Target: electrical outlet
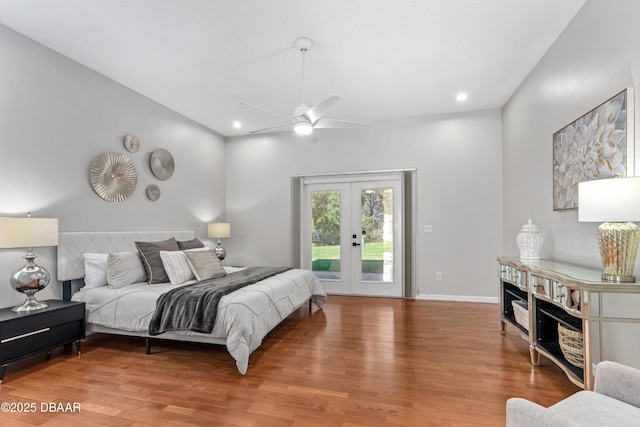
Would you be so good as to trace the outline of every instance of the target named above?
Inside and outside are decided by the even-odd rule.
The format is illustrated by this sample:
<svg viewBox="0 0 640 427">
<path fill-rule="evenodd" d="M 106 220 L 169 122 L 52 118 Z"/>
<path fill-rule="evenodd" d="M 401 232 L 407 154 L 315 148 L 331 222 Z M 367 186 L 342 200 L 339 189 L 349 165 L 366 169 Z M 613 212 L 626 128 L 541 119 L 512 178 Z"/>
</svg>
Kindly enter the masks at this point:
<svg viewBox="0 0 640 427">
<path fill-rule="evenodd" d="M 424 233 L 427 233 L 428 234 L 433 232 L 433 229 L 431 225 L 425 225 L 424 228 Z"/>
<path fill-rule="evenodd" d="M 436 279 L 437 281 L 441 281 L 442 279 L 442 273 L 440 272 L 436 272 Z"/>
</svg>

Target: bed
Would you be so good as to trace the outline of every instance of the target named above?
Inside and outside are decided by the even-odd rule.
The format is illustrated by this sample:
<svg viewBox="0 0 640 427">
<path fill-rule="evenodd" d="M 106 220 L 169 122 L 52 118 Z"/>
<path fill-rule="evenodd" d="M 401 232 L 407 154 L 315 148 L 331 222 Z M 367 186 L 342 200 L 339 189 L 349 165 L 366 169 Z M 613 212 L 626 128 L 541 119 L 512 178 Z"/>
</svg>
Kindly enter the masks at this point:
<svg viewBox="0 0 640 427">
<path fill-rule="evenodd" d="M 223 295 L 216 304 L 217 312 L 211 333 L 197 332 L 189 329 L 171 330 L 157 334 L 150 334 L 150 326 L 155 320 L 157 301 L 178 288 L 195 287 L 200 283 L 196 277 L 185 281 L 173 280 L 180 275 L 164 259 L 171 282 L 149 271 L 146 280 L 153 275 L 157 283 L 150 284 L 136 276 L 139 271 L 139 266 L 129 268 L 127 262 L 139 257 L 136 242 L 159 242 L 174 239 L 180 244 L 180 251 L 192 258 L 199 249 L 187 247 L 196 240 L 192 231 L 156 231 L 152 232 L 74 232 L 60 233 L 58 249 L 58 280 L 63 283 L 63 299 L 84 302 L 86 309 L 87 333 L 102 333 L 146 337 L 146 351 L 150 354 L 150 338 L 219 344 L 224 345 L 236 362 L 237 369 L 242 375 L 246 374 L 250 354 L 260 346 L 264 337 L 283 320 L 296 310 L 308 302 L 311 311 L 312 303 L 321 309 L 326 300 L 326 294 L 318 280 L 312 272 L 299 269 L 290 269 Z M 229 278 L 242 272 L 242 268 L 225 266 L 223 274 Z M 101 274 L 105 273 L 107 258 L 109 262 L 107 285 Z M 173 252 L 172 257 L 183 255 Z"/>
</svg>

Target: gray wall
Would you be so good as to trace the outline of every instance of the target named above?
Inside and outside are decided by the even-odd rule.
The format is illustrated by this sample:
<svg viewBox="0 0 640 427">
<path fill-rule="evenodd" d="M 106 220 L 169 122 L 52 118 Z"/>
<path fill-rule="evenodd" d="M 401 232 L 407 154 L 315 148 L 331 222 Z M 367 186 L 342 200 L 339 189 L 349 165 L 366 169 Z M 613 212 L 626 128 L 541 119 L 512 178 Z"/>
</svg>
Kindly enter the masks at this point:
<svg viewBox="0 0 640 427">
<path fill-rule="evenodd" d="M 497 296 L 495 256 L 502 253 L 501 111 L 494 110 L 467 114 L 406 119 L 377 123 L 364 131 L 326 130 L 318 132 L 320 142 L 309 143 L 286 133 L 230 138 L 226 150 L 227 184 L 227 218 L 232 224 L 232 238 L 225 242 L 230 263 L 247 265 L 264 264 L 288 264 L 290 260 L 291 178 L 296 175 L 410 168 L 417 168 L 416 282 L 422 297 L 477 300 L 493 299 Z M 433 225 L 433 234 L 423 234 L 424 225 Z M 435 281 L 437 271 L 442 272 L 442 281 Z"/>
<path fill-rule="evenodd" d="M 539 225 L 545 239 L 542 257 L 598 268 L 602 267 L 595 237 L 598 223 L 577 223 L 577 210 L 553 211 L 552 186 L 552 134 L 625 88 L 634 86 L 640 71 L 640 50 L 637 45 L 640 40 L 640 2 L 632 0 L 589 0 L 560 37 L 534 69 L 503 109 L 503 116 L 504 248 L 506 254 L 517 254 L 516 237 L 523 223 L 530 217 Z M 638 90 L 635 90 L 636 120 L 638 124 Z M 635 158 L 636 172 L 640 162 Z M 640 273 L 636 264 L 636 275 Z M 636 148 L 636 157 L 640 151 Z"/>
<path fill-rule="evenodd" d="M 219 135 L 1 26 L 0 49 L 0 215 L 23 215 L 29 210 L 36 216 L 59 217 L 61 231 L 88 230 L 191 229 L 204 238 L 206 222 L 219 219 L 232 221 L 232 238 L 225 241 L 231 264 L 289 263 L 290 258 L 290 177 L 300 174 L 403 168 L 417 168 L 418 216 L 416 223 L 417 283 L 423 296 L 496 297 L 496 254 L 518 255 L 515 238 L 528 217 L 540 226 L 546 241 L 542 256 L 597 267 L 601 265 L 594 236 L 597 224 L 577 223 L 577 211 L 552 211 L 552 134 L 624 88 L 635 86 L 640 68 L 640 25 L 640 3 L 633 0 L 589 0 L 502 110 L 438 117 L 418 118 L 377 123 L 365 131 L 324 131 L 318 144 L 309 144 L 281 134 L 233 138 L 228 143 Z M 95 195 L 88 181 L 89 165 L 96 156 L 107 151 L 125 152 L 121 139 L 130 132 L 141 139 L 141 151 L 130 155 L 139 173 L 137 192 L 124 203 L 107 203 Z M 149 173 L 148 154 L 156 148 L 170 149 L 176 160 L 176 173 L 169 181 L 159 182 Z M 0 255 L 0 277 L 7 278 L 22 262 L 23 250 L 1 250 Z M 38 249 L 38 262 L 55 273 L 55 248 Z M 23 298 L 6 285 L 0 288 L 1 306 L 17 305 Z M 143 189 L 152 182 L 160 185 L 163 194 L 155 204 L 146 200 Z M 42 298 L 60 297 L 60 289 L 55 282 L 40 294 Z M 422 233 L 423 225 L 433 225 L 432 235 Z M 443 272 L 443 281 L 435 281 L 435 271 Z"/>
<path fill-rule="evenodd" d="M 4 27 L 0 26 L 0 163 L 0 216 L 23 216 L 30 210 L 34 216 L 59 218 L 61 231 L 112 230 L 194 230 L 200 238 L 206 237 L 206 222 L 224 218 L 225 206 L 225 138 L 128 89 Z M 124 202 L 112 203 L 104 201 L 95 194 L 89 182 L 89 167 L 94 158 L 106 151 L 122 152 L 129 155 L 138 172 L 138 185 L 132 196 Z M 11 289 L 8 280 L 12 272 L 22 266 L 25 249 L 0 250 L 0 306 L 5 307 L 21 303 L 25 298 Z M 174 176 L 166 181 L 158 181 L 151 173 L 148 165 L 150 153 L 157 148 L 165 148 L 173 154 L 176 165 Z M 56 277 L 56 248 L 39 248 L 37 263 L 48 269 Z M 136 153 L 127 153 L 122 144 L 123 137 L 131 132 L 141 140 L 141 149 Z M 61 298 L 61 287 L 55 281 L 37 295 L 39 299 Z M 158 184 L 163 194 L 157 202 L 147 200 L 144 190 L 150 184 Z"/>
</svg>

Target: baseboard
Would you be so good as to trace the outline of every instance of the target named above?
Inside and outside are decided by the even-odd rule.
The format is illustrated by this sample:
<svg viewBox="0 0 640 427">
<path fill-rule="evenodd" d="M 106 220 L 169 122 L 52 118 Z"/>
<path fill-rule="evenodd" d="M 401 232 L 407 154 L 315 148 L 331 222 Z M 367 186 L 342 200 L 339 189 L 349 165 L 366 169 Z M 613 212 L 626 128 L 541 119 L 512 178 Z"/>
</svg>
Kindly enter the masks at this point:
<svg viewBox="0 0 640 427">
<path fill-rule="evenodd" d="M 459 302 L 466 302 L 489 303 L 498 303 L 498 297 L 491 297 L 469 296 L 451 295 L 429 294 L 418 294 L 415 299 L 422 300 L 452 301 Z"/>
</svg>

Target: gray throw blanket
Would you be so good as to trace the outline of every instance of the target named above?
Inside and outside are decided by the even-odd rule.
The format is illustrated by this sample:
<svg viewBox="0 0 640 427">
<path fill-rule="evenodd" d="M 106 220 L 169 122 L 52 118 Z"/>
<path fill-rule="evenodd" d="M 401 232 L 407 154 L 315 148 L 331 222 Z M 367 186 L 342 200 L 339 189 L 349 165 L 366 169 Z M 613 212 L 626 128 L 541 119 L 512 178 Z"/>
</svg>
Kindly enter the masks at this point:
<svg viewBox="0 0 640 427">
<path fill-rule="evenodd" d="M 243 287 L 291 269 L 291 267 L 265 267 L 261 266 L 244 269 L 219 278 L 204 281 L 174 289 L 160 296 L 157 302 L 156 310 L 150 322 L 149 329 L 149 334 L 153 336 L 172 330 L 189 330 L 204 333 L 212 333 L 217 314 L 218 304 L 221 298 L 225 295 Z"/>
</svg>

